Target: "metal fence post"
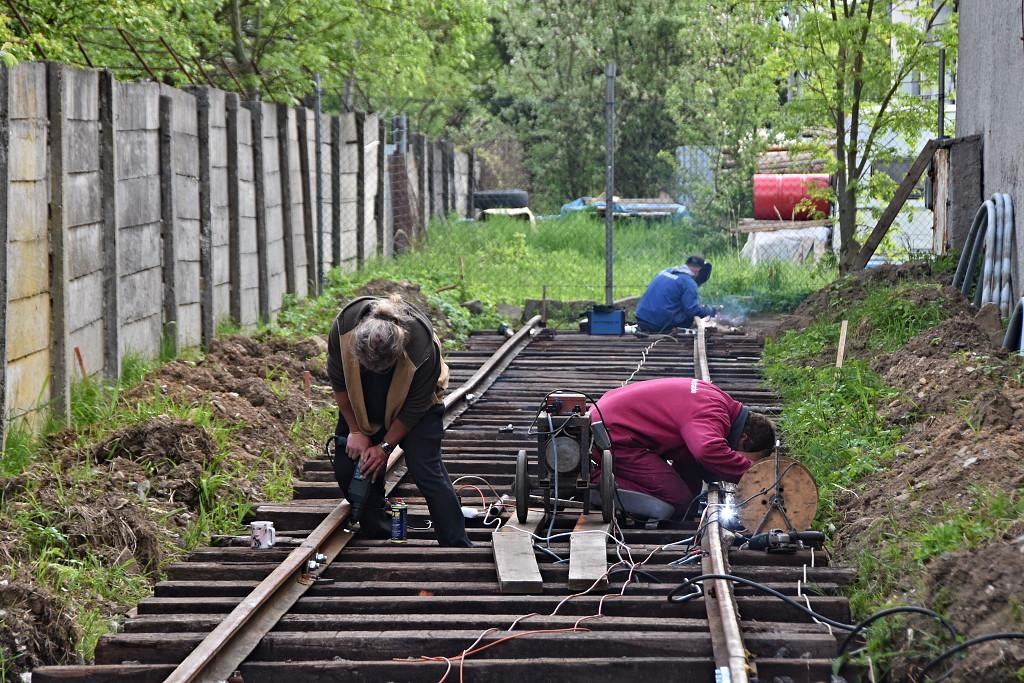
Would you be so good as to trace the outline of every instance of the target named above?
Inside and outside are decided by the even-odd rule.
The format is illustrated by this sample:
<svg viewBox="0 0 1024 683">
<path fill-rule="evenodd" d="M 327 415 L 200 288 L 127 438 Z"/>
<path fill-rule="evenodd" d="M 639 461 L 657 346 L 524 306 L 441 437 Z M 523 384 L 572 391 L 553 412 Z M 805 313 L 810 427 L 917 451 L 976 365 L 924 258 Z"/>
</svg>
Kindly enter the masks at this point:
<svg viewBox="0 0 1024 683">
<path fill-rule="evenodd" d="M 605 222 L 606 226 L 605 243 L 605 305 L 611 305 L 613 301 L 613 231 L 614 151 L 614 85 L 616 73 L 616 63 L 608 63 L 606 67 L 606 171 L 605 194 Z"/>
<path fill-rule="evenodd" d="M 316 275 L 316 293 L 320 294 L 323 290 L 323 222 L 323 198 L 322 119 L 321 80 L 319 72 L 314 77 L 315 142 L 316 152 L 315 158 L 316 176 L 316 252 L 317 256 Z"/>
</svg>

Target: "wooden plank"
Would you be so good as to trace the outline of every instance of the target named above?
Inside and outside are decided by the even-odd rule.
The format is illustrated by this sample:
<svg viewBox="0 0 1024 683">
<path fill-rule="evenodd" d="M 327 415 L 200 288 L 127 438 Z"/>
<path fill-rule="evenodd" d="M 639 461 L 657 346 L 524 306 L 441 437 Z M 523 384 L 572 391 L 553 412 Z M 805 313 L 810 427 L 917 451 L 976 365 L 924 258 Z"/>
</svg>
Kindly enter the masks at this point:
<svg viewBox="0 0 1024 683">
<path fill-rule="evenodd" d="M 934 221 L 933 230 L 933 243 L 932 254 L 939 255 L 945 254 L 949 245 L 948 210 L 950 175 L 950 163 L 951 153 L 949 148 L 941 148 L 936 150 L 934 158 L 934 167 L 935 171 L 932 200 Z"/>
<path fill-rule="evenodd" d="M 512 528 L 508 524 L 500 530 L 492 534 L 492 545 L 500 591 L 504 594 L 540 594 L 543 590 L 543 580 L 538 566 L 531 536 L 527 532 L 534 533 L 543 521 L 544 513 L 537 510 L 530 510 L 526 523 L 519 525 L 517 521 L 511 523 L 519 528 Z"/>
<path fill-rule="evenodd" d="M 385 661 L 406 656 L 411 652 L 457 652 L 480 635 L 479 630 L 461 629 L 424 630 L 399 628 L 373 630 L 290 632 L 274 632 L 267 635 L 253 652 L 249 661 L 306 661 L 331 659 L 338 653 L 359 653 L 360 658 Z M 502 643 L 502 656 L 528 658 L 538 650 L 551 657 L 708 656 L 711 652 L 711 643 L 704 632 L 638 631 L 609 631 L 590 630 L 576 633 L 537 633 L 526 639 L 518 639 Z M 203 633 L 185 632 L 173 634 L 121 634 L 105 637 L 96 659 L 97 664 L 116 664 L 126 661 L 140 661 L 148 663 L 173 663 L 203 638 Z M 782 646 L 812 657 L 829 657 L 835 650 L 835 637 L 825 632 L 812 633 L 763 633 L 750 636 L 748 643 L 753 655 L 772 655 Z M 505 638 L 508 633 L 495 629 L 482 637 L 480 643 L 485 645 Z"/>
<path fill-rule="evenodd" d="M 863 269 L 866 265 L 889 229 L 922 175 L 930 163 L 938 144 L 936 140 L 930 140 L 924 147 L 908 171 L 892 199 L 880 217 L 876 225 L 867 239 L 862 246 L 853 264 L 853 269 Z"/>
<path fill-rule="evenodd" d="M 836 366 L 838 368 L 842 368 L 844 362 L 845 350 L 848 328 L 848 320 L 842 320 L 841 325 L 840 334 L 837 351 Z"/>
<path fill-rule="evenodd" d="M 797 221 L 763 220 L 753 219 L 741 219 L 732 232 L 739 233 L 771 232 L 780 230 L 825 227 L 831 227 L 835 219 L 829 218 L 815 220 Z"/>
<path fill-rule="evenodd" d="M 608 581 L 607 577 L 608 557 L 607 545 L 609 524 L 604 522 L 600 513 L 592 513 L 588 515 L 580 515 L 570 538 L 568 589 L 587 589 L 603 578 L 602 585 L 606 585 Z"/>
</svg>

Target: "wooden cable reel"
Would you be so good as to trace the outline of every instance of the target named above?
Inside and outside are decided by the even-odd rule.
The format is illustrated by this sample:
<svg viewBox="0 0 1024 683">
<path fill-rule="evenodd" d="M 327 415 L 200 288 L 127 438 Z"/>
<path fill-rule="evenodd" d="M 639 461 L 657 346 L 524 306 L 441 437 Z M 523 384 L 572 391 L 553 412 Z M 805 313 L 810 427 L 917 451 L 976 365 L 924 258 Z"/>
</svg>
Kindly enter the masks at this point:
<svg viewBox="0 0 1024 683">
<path fill-rule="evenodd" d="M 818 492 L 815 480 L 807 468 L 796 460 L 775 454 L 756 463 L 745 473 L 737 485 L 734 495 L 737 507 L 737 515 L 750 535 L 776 529 L 787 531 L 801 531 L 809 529 L 816 515 L 818 503 Z"/>
</svg>

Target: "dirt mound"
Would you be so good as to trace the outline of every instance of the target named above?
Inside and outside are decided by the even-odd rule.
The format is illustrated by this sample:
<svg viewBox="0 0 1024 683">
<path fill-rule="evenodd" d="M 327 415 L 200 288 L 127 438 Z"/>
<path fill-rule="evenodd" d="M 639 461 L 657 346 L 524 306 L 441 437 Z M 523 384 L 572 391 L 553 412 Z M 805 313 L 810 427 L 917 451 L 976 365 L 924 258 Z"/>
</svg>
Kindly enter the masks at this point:
<svg viewBox="0 0 1024 683">
<path fill-rule="evenodd" d="M 231 336 L 214 342 L 205 358 L 198 362 L 179 360 L 166 365 L 127 395 L 127 400 L 145 399 L 154 395 L 165 396 L 180 404 L 210 406 L 216 417 L 236 427 L 235 441 L 238 455 L 280 452 L 289 441 L 288 428 L 309 410 L 311 401 L 328 396 L 326 368 L 326 340 L 316 337 L 299 342 L 269 336 L 257 337 Z M 311 385 L 307 394 L 304 376 L 309 372 Z"/>
<path fill-rule="evenodd" d="M 179 502 L 194 510 L 198 504 L 198 492 L 197 483 L 204 467 L 214 459 L 218 450 L 210 435 L 204 428 L 187 421 L 166 416 L 161 416 L 115 432 L 94 450 L 94 459 L 99 464 L 114 461 L 110 471 L 119 473 L 137 482 L 139 489 L 147 494 L 152 490 L 154 497 L 171 502 Z M 132 467 L 132 462 L 143 467 Z"/>
<path fill-rule="evenodd" d="M 951 414 L 935 416 L 914 425 L 903 441 L 904 450 L 881 471 L 868 475 L 860 481 L 862 493 L 844 496 L 841 503 L 847 523 L 836 537 L 836 548 L 851 548 L 851 558 L 859 549 L 867 548 L 880 539 L 864 532 L 878 520 L 891 515 L 898 520 L 917 515 L 929 516 L 942 511 L 944 506 L 966 507 L 966 502 L 972 498 L 972 486 L 981 486 L 987 491 L 1012 493 L 1024 486 L 1024 390 L 983 392 L 965 411 L 965 415 Z M 967 415 L 974 415 L 979 424 L 973 430 L 967 421 Z"/>
<path fill-rule="evenodd" d="M 1001 386 L 1010 372 L 1011 363 L 1006 351 L 992 341 L 995 335 L 984 327 L 988 325 L 984 311 L 973 317 L 958 315 L 918 334 L 896 352 L 877 357 L 872 364 L 873 369 L 881 374 L 888 385 L 901 390 L 904 396 L 883 409 L 883 414 L 893 423 L 906 423 L 921 415 L 930 415 L 949 411 L 985 390 Z"/>
<path fill-rule="evenodd" d="M 967 636 L 974 637 L 993 632 L 1024 630 L 1024 613 L 1021 609 L 1020 597 L 1024 595 L 1024 540 L 1018 537 L 1013 541 L 997 541 L 976 549 L 967 549 L 945 554 L 937 558 L 929 565 L 924 584 L 926 604 L 934 609 L 941 609 L 957 624 L 963 627 Z M 1024 664 L 1024 640 L 990 642 L 973 648 L 957 666 L 952 680 L 997 681 L 1018 680 L 1018 672 Z M 986 571 L 978 572 L 979 563 L 984 565 Z M 931 672 L 937 679 L 942 670 Z M 1014 533 L 1024 531 L 1019 527 Z"/>
<path fill-rule="evenodd" d="M 159 471 L 184 462 L 206 463 L 215 452 L 214 442 L 206 430 L 188 421 L 165 416 L 159 417 L 115 432 L 95 449 L 94 458 L 97 463 L 105 463 L 116 457 L 121 457 L 137 462 L 149 464 Z"/>
<path fill-rule="evenodd" d="M 38 587 L 27 584 L 17 579 L 2 579 L 0 583 L 0 651 L 15 659 L 16 668 L 28 669 L 47 664 L 65 663 L 73 656 L 77 635 L 72 618 L 59 605 L 52 595 Z"/>
<path fill-rule="evenodd" d="M 837 321 L 841 319 L 845 311 L 865 298 L 872 287 L 884 284 L 917 283 L 931 283 L 948 285 L 952 278 L 951 273 L 936 269 L 930 262 L 914 261 L 897 265 L 885 265 L 875 268 L 862 270 L 842 278 L 808 296 L 791 314 L 785 317 L 783 329 L 802 328 L 816 321 L 827 320 Z"/>
<path fill-rule="evenodd" d="M 451 326 L 447 316 L 443 310 L 431 303 L 427 296 L 422 291 L 420 285 L 403 280 L 398 282 L 384 279 L 374 279 L 357 289 L 353 297 L 366 296 L 386 296 L 392 294 L 400 294 L 405 301 L 413 304 L 428 316 L 433 324 L 437 336 L 442 340 L 447 339 L 451 336 Z"/>
</svg>

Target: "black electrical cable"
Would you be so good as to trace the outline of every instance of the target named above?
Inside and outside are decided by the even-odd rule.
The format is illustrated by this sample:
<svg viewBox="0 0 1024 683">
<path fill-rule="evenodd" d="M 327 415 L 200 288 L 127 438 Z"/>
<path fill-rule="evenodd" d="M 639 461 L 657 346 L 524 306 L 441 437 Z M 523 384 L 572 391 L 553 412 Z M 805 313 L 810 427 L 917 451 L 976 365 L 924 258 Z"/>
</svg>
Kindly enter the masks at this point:
<svg viewBox="0 0 1024 683">
<path fill-rule="evenodd" d="M 972 639 L 959 644 L 947 650 L 926 664 L 924 668 L 920 671 L 920 676 L 923 681 L 929 671 L 942 662 L 956 654 L 976 645 L 996 640 L 1024 640 L 1024 633 L 1020 632 L 1003 632 L 989 634 Z M 945 680 L 951 675 L 953 670 L 951 669 L 938 678 L 933 680 L 936 683 Z"/>
<path fill-rule="evenodd" d="M 955 627 L 943 617 L 934 611 L 922 607 L 912 606 L 900 606 L 884 609 L 873 614 L 856 625 L 855 629 L 848 634 L 839 647 L 837 657 L 842 657 L 853 640 L 857 635 L 877 620 L 899 613 L 914 613 L 921 614 L 931 617 L 940 622 L 955 640 L 959 635 Z"/>
<path fill-rule="evenodd" d="M 704 574 L 685 580 L 668 594 L 668 601 L 674 603 L 684 603 L 702 594 L 700 592 L 684 596 L 680 599 L 676 598 L 677 593 L 685 588 L 707 580 L 724 580 L 749 586 L 779 599 L 816 620 L 843 631 L 851 631 L 855 629 L 855 625 L 842 623 L 816 613 L 787 596 L 763 584 L 738 576 L 727 574 Z"/>
<path fill-rule="evenodd" d="M 535 542 L 533 547 L 553 558 L 558 562 L 565 562 L 566 560 L 562 558 L 554 552 L 547 548 Z"/>
<path fill-rule="evenodd" d="M 649 579 L 649 581 L 656 583 L 663 583 L 663 581 L 656 576 L 645 570 L 625 568 L 619 568 L 621 569 L 616 569 L 608 573 L 608 579 L 610 580 L 612 576 L 622 573 L 627 573 L 632 572 L 633 575 L 642 575 Z"/>
</svg>

